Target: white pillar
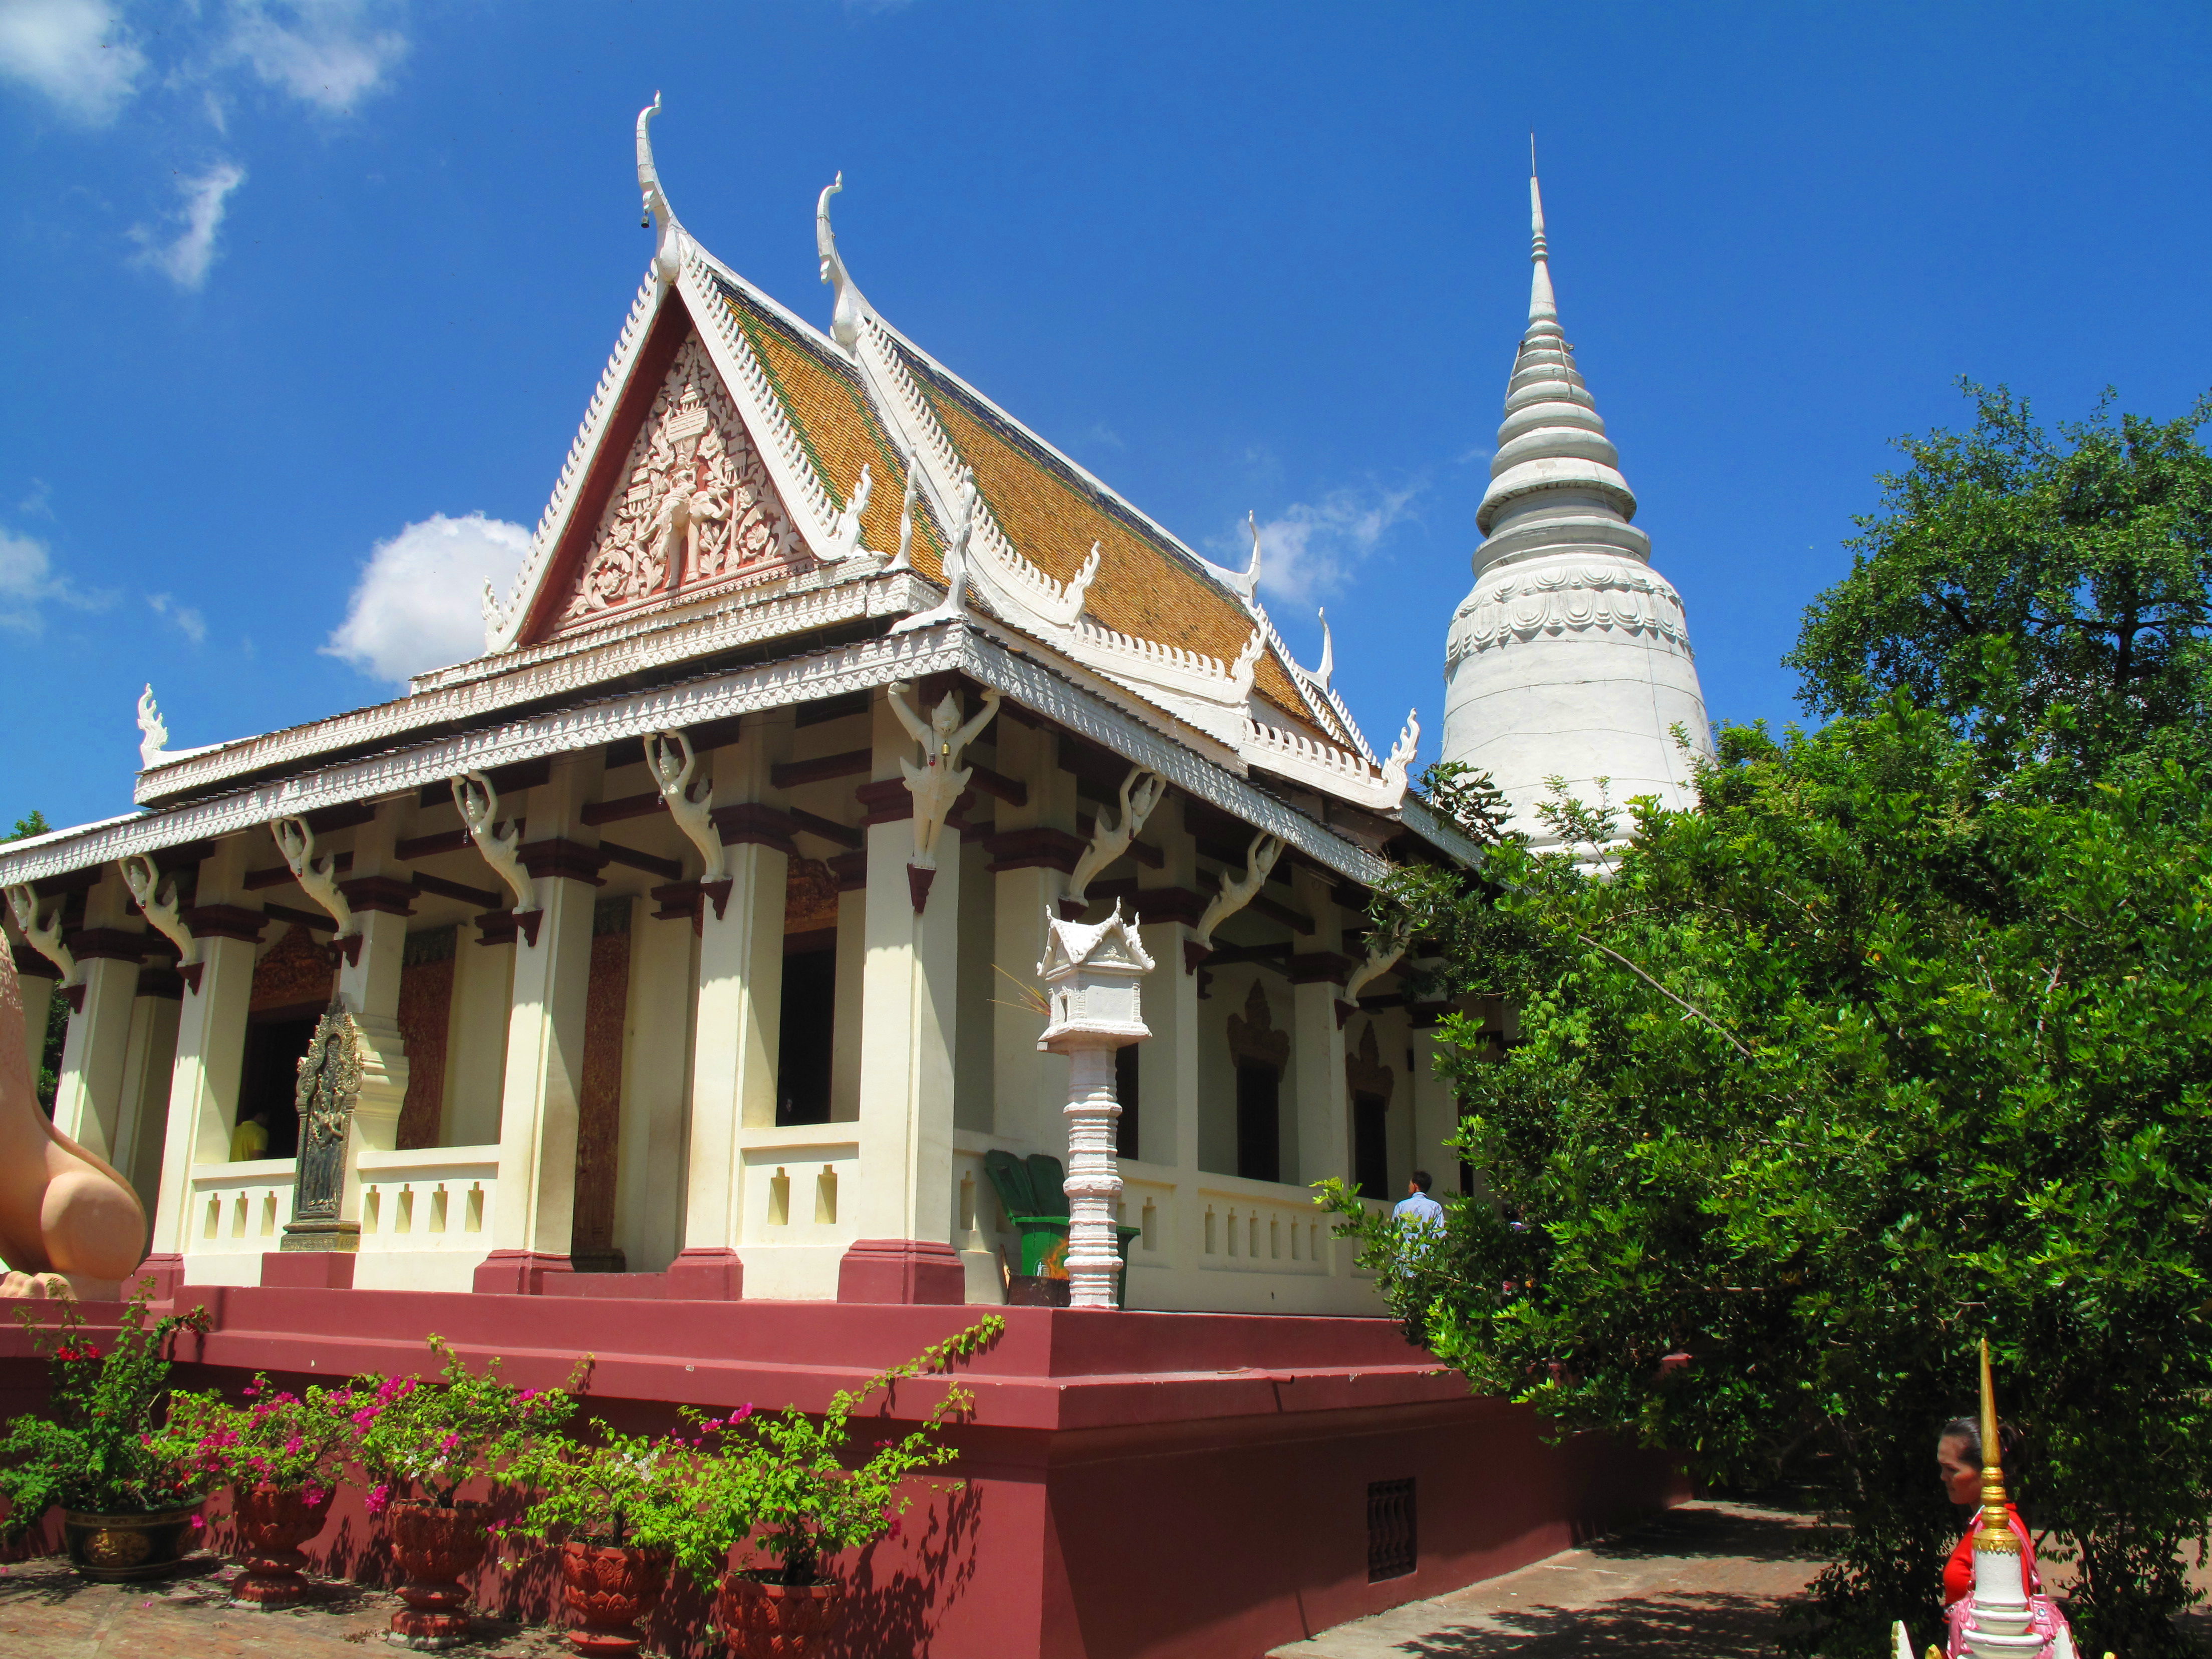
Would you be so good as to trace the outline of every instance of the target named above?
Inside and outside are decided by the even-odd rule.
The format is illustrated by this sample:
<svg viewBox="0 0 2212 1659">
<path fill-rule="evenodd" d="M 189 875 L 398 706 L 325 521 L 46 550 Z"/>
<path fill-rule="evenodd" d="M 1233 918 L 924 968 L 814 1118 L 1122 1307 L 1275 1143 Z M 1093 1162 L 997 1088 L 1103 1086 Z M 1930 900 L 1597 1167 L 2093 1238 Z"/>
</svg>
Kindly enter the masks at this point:
<svg viewBox="0 0 2212 1659">
<path fill-rule="evenodd" d="M 520 855 L 532 877 L 538 904 L 536 939 L 529 939 L 527 919 L 519 917 L 501 1107 L 500 1165 L 492 1250 L 474 1274 L 478 1291 L 538 1293 L 544 1274 L 569 1272 L 580 1093 L 586 1014 L 598 855 L 593 846 L 578 839 L 581 809 L 595 787 L 604 755 L 596 749 L 556 757 L 548 782 L 532 789 Z"/>
<path fill-rule="evenodd" d="M 27 1061 L 35 1086 L 42 1061 L 52 1004 L 56 989 L 58 970 L 47 961 L 26 947 L 15 951 L 17 977 L 23 1006 Z M 27 957 L 35 965 L 26 968 Z"/>
<path fill-rule="evenodd" d="M 1029 798 L 1021 807 L 1000 802 L 988 848 L 994 891 L 993 963 L 1025 981 L 1045 952 L 1046 929 L 1085 845 L 1074 832 L 1076 802 L 1073 776 L 1058 766 L 1057 738 L 1002 714 L 994 727 L 1000 769 L 1024 782 Z M 1064 1056 L 1037 1050 L 1040 1021 L 1002 982 L 993 997 L 994 1133 L 1040 1151 L 1057 1149 L 1064 1130 L 1058 1115 L 1067 1094 L 1067 1061 Z"/>
<path fill-rule="evenodd" d="M 160 1165 L 163 1147 L 168 1098 L 180 1012 L 181 994 L 166 993 L 139 995 L 135 1000 L 121 1091 L 121 1127 L 112 1163 L 132 1184 L 150 1218 L 158 1201 Z"/>
<path fill-rule="evenodd" d="M 192 1166 L 227 1162 L 236 1112 L 258 941 L 264 922 L 260 911 L 242 904 L 249 833 L 228 836 L 199 867 L 195 905 L 185 916 L 200 951 L 197 974 L 187 975 L 172 1072 L 149 1268 L 156 1278 L 159 1295 L 168 1296 L 183 1282 L 183 1249 L 188 1226 Z"/>
<path fill-rule="evenodd" d="M 911 809 L 897 763 L 914 755 L 915 746 L 878 691 L 874 702 L 872 776 L 877 788 L 868 821 L 859 1129 L 860 1167 L 855 1215 L 860 1236 L 840 1262 L 840 1301 L 961 1304 L 965 1300 L 965 1273 L 952 1242 L 953 1050 L 957 1014 L 958 915 L 963 861 L 957 854 L 957 831 L 947 830 L 924 911 L 915 911 L 908 866 L 915 852 Z"/>
<path fill-rule="evenodd" d="M 1292 964 L 1296 1156 L 1291 1165 L 1301 1186 L 1328 1177 L 1350 1178 L 1351 1171 L 1350 1113 L 1345 1070 L 1345 1041 L 1337 1019 L 1337 1003 L 1352 962 L 1342 954 L 1342 930 L 1331 882 L 1301 866 L 1293 878 L 1293 905 L 1315 922 L 1315 932 L 1296 936 Z"/>
<path fill-rule="evenodd" d="M 117 870 L 106 868 L 87 896 L 84 927 L 66 939 L 79 964 L 78 1002 L 68 1023 L 52 1116 L 55 1127 L 100 1158 L 112 1162 L 123 1127 L 123 1085 L 139 969 L 146 951 L 146 936 L 127 908 L 127 891 Z"/>
<path fill-rule="evenodd" d="M 729 896 L 719 913 L 709 897 L 701 921 L 690 1115 L 687 1152 L 683 1249 L 669 1270 L 672 1294 L 706 1299 L 736 1299 L 742 1294 L 742 1140 L 744 1129 L 774 1125 L 787 881 L 791 845 L 764 815 L 726 810 L 760 805 L 788 725 L 787 712 L 780 726 L 748 723 L 739 744 L 714 754 L 714 801 L 724 839 Z"/>
</svg>

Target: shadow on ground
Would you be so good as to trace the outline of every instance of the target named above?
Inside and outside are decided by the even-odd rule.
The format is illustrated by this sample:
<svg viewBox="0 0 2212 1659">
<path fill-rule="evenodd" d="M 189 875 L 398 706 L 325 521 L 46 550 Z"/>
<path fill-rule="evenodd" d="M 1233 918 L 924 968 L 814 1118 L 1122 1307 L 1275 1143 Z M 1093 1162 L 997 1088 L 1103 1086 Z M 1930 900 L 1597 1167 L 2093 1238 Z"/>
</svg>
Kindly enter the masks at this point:
<svg viewBox="0 0 2212 1659">
<path fill-rule="evenodd" d="M 1595 1608 L 1534 1607 L 1489 1614 L 1488 1623 L 1503 1628 L 1445 1627 L 1392 1644 L 1392 1650 L 1416 1659 L 1474 1659 L 1510 1653 L 1516 1659 L 1559 1659 L 1613 1646 L 1632 1647 L 1641 1659 L 1727 1659 L 1773 1653 L 1780 1626 L 1778 1608 L 1771 1597 L 1718 1593 L 1684 1593 L 1628 1598 Z"/>
</svg>

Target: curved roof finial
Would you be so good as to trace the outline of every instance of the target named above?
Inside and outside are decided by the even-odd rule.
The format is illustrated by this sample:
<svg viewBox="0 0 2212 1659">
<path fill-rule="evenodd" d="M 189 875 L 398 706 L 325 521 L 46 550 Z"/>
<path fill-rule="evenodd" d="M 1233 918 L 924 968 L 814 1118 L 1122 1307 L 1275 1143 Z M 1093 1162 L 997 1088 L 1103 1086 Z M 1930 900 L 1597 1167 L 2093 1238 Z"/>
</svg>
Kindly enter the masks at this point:
<svg viewBox="0 0 2212 1659">
<path fill-rule="evenodd" d="M 1333 675 L 1334 662 L 1333 635 L 1327 620 L 1325 608 L 1317 608 L 1323 635 L 1322 653 L 1319 665 L 1313 677 L 1324 690 L 1329 688 Z"/>
<path fill-rule="evenodd" d="M 1240 585 L 1248 601 L 1255 605 L 1258 603 L 1258 591 L 1262 563 L 1261 538 L 1256 524 L 1255 513 L 1248 509 L 1248 524 L 1252 539 L 1252 554 L 1250 562 Z"/>
<path fill-rule="evenodd" d="M 648 128 L 651 119 L 661 109 L 661 94 L 657 89 L 652 104 L 640 111 L 635 127 L 636 171 L 642 204 L 641 228 L 659 221 L 659 239 L 656 252 L 656 267 L 664 281 L 674 282 L 681 269 L 680 229 L 659 179 L 652 149 Z"/>
<path fill-rule="evenodd" d="M 856 352 L 861 318 L 872 309 L 857 288 L 838 252 L 830 215 L 829 198 L 843 189 L 841 169 L 830 186 L 823 188 L 817 200 L 816 230 L 822 283 L 835 286 L 835 302 L 830 331 L 832 337 L 849 352 Z"/>
</svg>

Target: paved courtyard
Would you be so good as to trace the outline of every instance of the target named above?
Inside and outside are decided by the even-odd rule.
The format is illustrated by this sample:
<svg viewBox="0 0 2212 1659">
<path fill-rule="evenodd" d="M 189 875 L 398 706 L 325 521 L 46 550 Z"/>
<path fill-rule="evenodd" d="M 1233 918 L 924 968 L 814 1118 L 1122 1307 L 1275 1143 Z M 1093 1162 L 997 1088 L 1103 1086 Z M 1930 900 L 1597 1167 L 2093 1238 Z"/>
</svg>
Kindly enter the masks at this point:
<svg viewBox="0 0 2212 1659">
<path fill-rule="evenodd" d="M 1747 1504 L 1702 1502 L 1686 1504 L 1626 1535 L 1565 1552 L 1498 1578 L 1333 1628 L 1312 1638 L 1275 1649 L 1269 1659 L 1437 1659 L 1510 1655 L 1516 1659 L 1553 1659 L 1618 1648 L 1632 1650 L 1643 1659 L 1743 1659 L 1774 1653 L 1784 1601 L 1803 1589 L 1827 1559 L 1825 1531 L 1802 1515 Z"/>
</svg>

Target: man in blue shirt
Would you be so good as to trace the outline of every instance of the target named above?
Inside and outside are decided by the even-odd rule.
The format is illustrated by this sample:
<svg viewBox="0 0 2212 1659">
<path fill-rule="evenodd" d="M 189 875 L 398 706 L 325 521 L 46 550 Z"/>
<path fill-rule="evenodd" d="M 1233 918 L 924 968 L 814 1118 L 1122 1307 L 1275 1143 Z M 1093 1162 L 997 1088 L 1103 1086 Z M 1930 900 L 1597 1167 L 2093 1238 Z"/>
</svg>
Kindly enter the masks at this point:
<svg viewBox="0 0 2212 1659">
<path fill-rule="evenodd" d="M 1408 1195 L 1394 1207 L 1394 1218 L 1410 1221 L 1415 1226 L 1442 1229 L 1444 1213 L 1442 1205 L 1429 1194 L 1432 1178 L 1425 1170 L 1415 1170 L 1408 1182 Z"/>
</svg>

